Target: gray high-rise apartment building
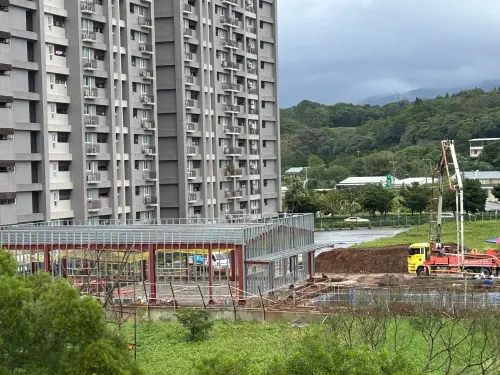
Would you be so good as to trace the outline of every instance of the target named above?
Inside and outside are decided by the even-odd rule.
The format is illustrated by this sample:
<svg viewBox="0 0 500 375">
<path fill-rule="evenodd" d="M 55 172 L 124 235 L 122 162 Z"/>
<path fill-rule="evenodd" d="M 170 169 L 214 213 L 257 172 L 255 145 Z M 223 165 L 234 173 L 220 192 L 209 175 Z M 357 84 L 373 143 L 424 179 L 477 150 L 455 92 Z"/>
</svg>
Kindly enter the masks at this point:
<svg viewBox="0 0 500 375">
<path fill-rule="evenodd" d="M 222 217 L 228 214 L 251 214 L 258 215 L 280 211 L 280 164 L 277 56 L 277 0 L 154 0 L 155 10 L 158 133 L 160 200 L 160 216 L 165 218 L 178 217 L 201 218 Z"/>
<path fill-rule="evenodd" d="M 158 201 L 156 107 L 157 103 L 154 58 L 153 4 L 151 0 L 0 0 L 0 225 L 33 221 L 63 219 L 139 219 L 158 218 Z"/>
</svg>

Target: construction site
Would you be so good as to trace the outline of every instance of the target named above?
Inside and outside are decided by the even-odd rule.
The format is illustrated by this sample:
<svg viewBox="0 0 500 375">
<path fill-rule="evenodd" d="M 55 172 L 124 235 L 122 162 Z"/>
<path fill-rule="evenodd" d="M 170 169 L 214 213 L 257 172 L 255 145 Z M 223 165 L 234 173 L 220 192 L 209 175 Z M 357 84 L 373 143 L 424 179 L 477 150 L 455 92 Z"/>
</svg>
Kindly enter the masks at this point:
<svg viewBox="0 0 500 375">
<path fill-rule="evenodd" d="M 463 213 L 463 187 L 452 141 L 443 141 L 441 162 L 436 170 L 438 179 L 435 189 L 436 212 L 429 224 L 429 238 L 420 243 L 374 248 L 343 249 L 314 243 L 314 214 L 281 214 L 260 219 L 242 216 L 192 221 L 188 219 L 135 221 L 118 220 L 33 223 L 0 228 L 0 247 L 12 252 L 17 261 L 19 273 L 27 275 L 42 271 L 64 278 L 83 294 L 92 295 L 122 320 L 124 308 L 146 307 L 153 309 L 188 307 L 286 310 L 309 311 L 362 304 L 370 305 L 376 300 L 421 304 L 425 301 L 447 305 L 479 303 L 496 305 L 500 300 L 500 290 L 492 280 L 500 275 L 500 252 L 492 249 L 482 253 L 464 246 Z M 443 194 L 446 177 L 450 191 L 455 191 L 457 207 L 457 243 L 441 243 L 441 230 Z M 456 182 L 451 180 L 450 165 L 455 169 Z M 449 297 L 435 299 L 441 291 Z M 449 153 L 453 162 L 448 162 Z"/>
</svg>

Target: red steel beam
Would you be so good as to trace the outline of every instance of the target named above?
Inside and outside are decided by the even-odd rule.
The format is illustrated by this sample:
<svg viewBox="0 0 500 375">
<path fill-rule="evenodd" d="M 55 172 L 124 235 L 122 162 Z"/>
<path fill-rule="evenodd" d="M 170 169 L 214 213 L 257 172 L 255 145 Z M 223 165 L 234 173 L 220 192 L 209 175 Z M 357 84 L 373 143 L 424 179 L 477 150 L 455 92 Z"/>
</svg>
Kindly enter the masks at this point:
<svg viewBox="0 0 500 375">
<path fill-rule="evenodd" d="M 45 245 L 44 248 L 44 268 L 45 272 L 50 273 L 50 265 L 51 261 L 50 254 L 51 249 L 50 245 Z"/>
<path fill-rule="evenodd" d="M 243 251 L 243 247 L 241 245 L 237 245 L 235 249 L 237 257 L 238 274 L 237 276 L 238 294 L 237 292 L 239 302 L 240 304 L 244 304 L 244 294 L 243 294 L 245 286 L 244 273 Z"/>
<path fill-rule="evenodd" d="M 208 284 L 209 298 L 208 302 L 209 304 L 213 304 L 215 303 L 213 299 L 213 270 L 212 249 L 212 245 L 210 245 L 208 249 L 208 271 L 207 269 L 208 275 Z"/>
<path fill-rule="evenodd" d="M 156 282 L 156 250 L 154 246 L 155 245 L 150 245 L 149 248 L 149 271 L 150 293 L 150 299 L 152 303 L 156 302 L 157 287 Z"/>
</svg>

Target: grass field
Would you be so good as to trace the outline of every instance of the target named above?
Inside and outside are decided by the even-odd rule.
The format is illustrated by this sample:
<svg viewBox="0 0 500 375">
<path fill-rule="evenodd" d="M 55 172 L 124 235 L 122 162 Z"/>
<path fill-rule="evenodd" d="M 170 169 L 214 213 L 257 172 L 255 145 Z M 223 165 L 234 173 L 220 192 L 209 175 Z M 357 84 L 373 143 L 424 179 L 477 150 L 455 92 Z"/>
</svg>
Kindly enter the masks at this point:
<svg viewBox="0 0 500 375">
<path fill-rule="evenodd" d="M 217 322 L 207 341 L 196 343 L 185 342 L 185 331 L 178 324 L 171 322 L 162 322 L 160 323 L 139 323 L 137 334 L 137 359 L 148 375 L 188 375 L 194 373 L 193 367 L 194 361 L 202 356 L 224 352 L 244 356 L 256 364 L 256 372 L 259 372 L 259 364 L 262 366 L 269 363 L 275 355 L 280 354 L 280 349 L 285 341 L 284 337 L 291 332 L 288 324 L 267 324 L 242 322 L 234 323 Z M 126 325 L 123 331 L 131 341 L 132 338 L 132 325 Z"/>
<path fill-rule="evenodd" d="M 500 222 L 496 221 L 477 221 L 475 222 L 465 222 L 464 225 L 465 232 L 464 233 L 465 245 L 471 248 L 476 248 L 482 250 L 489 248 L 500 248 L 498 245 L 490 244 L 486 243 L 485 240 L 491 238 L 500 236 Z M 408 244 L 418 242 L 428 242 L 429 225 L 421 225 L 406 232 L 400 233 L 392 237 L 386 238 L 382 238 L 372 241 L 362 243 L 352 246 L 353 248 L 372 247 L 384 246 L 400 244 Z M 443 242 L 456 242 L 456 226 L 455 222 L 448 222 L 443 224 L 442 232 Z"/>
<path fill-rule="evenodd" d="M 263 375 L 275 357 L 289 355 L 294 343 L 307 333 L 322 332 L 330 338 L 334 332 L 322 330 L 328 328 L 324 325 L 313 325 L 306 328 L 293 328 L 289 323 L 269 324 L 242 322 L 217 322 L 207 341 L 194 343 L 185 342 L 185 331 L 176 322 L 161 322 L 157 323 L 139 323 L 137 333 L 137 360 L 147 375 L 195 375 L 195 361 L 208 356 L 215 356 L 222 358 L 229 356 L 237 360 L 244 358 L 253 375 Z M 417 368 L 422 368 L 422 364 L 428 357 L 428 346 L 423 335 L 411 328 L 409 320 L 404 319 L 396 332 L 391 322 L 386 328 L 385 342 L 380 345 L 391 353 L 396 346 Z M 443 351 L 437 358 L 438 362 L 445 359 L 447 354 L 453 355 L 453 367 L 459 369 L 474 345 L 467 346 L 477 341 L 464 341 L 461 337 L 472 333 L 459 326 L 454 326 L 453 331 L 445 328 L 442 336 L 436 343 L 435 351 L 441 351 L 446 340 L 457 343 L 452 352 Z M 366 335 L 370 330 L 363 320 L 356 321 L 355 326 L 361 327 L 350 334 L 337 332 L 335 335 L 345 344 L 348 339 L 355 347 L 363 344 L 368 345 L 370 336 L 373 340 L 376 336 Z M 132 340 L 132 325 L 128 323 L 121 331 L 128 339 Z M 441 369 L 437 371 L 428 371 L 432 375 L 443 375 L 445 371 Z M 454 371 L 449 374 L 478 374 L 481 372 L 464 372 Z M 478 333 L 473 339 L 481 340 L 483 336 Z M 484 374 L 492 374 L 496 371 L 488 371 Z M 494 324 L 496 334 L 499 326 Z M 442 338 L 447 338 L 443 342 L 438 341 Z M 498 357 L 495 361 L 498 370 Z"/>
</svg>

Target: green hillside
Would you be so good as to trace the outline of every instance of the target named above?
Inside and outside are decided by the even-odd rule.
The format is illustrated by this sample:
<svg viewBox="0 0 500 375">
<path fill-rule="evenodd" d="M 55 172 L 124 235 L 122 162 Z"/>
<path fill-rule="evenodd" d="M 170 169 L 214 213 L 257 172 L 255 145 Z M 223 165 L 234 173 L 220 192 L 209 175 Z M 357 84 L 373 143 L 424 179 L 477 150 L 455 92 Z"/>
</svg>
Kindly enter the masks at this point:
<svg viewBox="0 0 500 375">
<path fill-rule="evenodd" d="M 487 153 L 477 161 L 468 160 L 468 139 L 475 138 L 500 137 L 500 90 L 494 90 L 486 93 L 478 88 L 456 94 L 425 101 L 418 99 L 414 102 L 402 101 L 383 106 L 357 105 L 342 103 L 328 106 L 308 101 L 304 101 L 293 107 L 281 110 L 281 148 L 283 169 L 293 166 L 302 166 L 324 164 L 323 168 L 317 168 L 310 177 L 318 187 L 328 187 L 350 175 L 384 175 L 394 170 L 391 161 L 395 161 L 396 176 L 400 178 L 415 176 L 429 175 L 430 163 L 437 163 L 439 156 L 439 141 L 443 139 L 455 139 L 463 169 L 470 170 L 494 170 L 500 168 L 500 158 L 494 153 Z M 499 144 L 490 146 L 491 150 L 498 150 Z"/>
</svg>

